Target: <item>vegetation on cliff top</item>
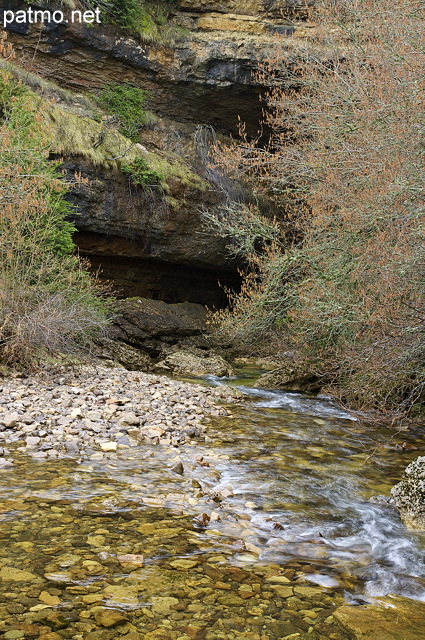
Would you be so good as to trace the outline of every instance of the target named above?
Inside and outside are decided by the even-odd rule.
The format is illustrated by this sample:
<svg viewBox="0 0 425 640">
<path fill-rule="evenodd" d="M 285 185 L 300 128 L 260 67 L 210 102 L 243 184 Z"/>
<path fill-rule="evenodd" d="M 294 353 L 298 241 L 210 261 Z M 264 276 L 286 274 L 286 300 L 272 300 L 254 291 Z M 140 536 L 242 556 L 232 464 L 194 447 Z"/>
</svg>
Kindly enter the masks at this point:
<svg viewBox="0 0 425 640">
<path fill-rule="evenodd" d="M 221 332 L 251 348 L 255 343 L 275 352 L 296 351 L 300 367 L 320 377 L 332 391 L 353 406 L 389 410 L 401 414 L 424 400 L 425 375 L 424 288 L 424 168 L 425 54 L 425 13 L 423 4 L 396 0 L 389 5 L 383 0 L 364 0 L 355 4 L 319 2 L 320 18 L 317 40 L 301 49 L 296 59 L 283 49 L 260 70 L 260 80 L 271 87 L 266 99 L 265 123 L 272 136 L 266 148 L 246 139 L 216 160 L 227 171 L 248 183 L 259 196 L 267 195 L 275 204 L 278 220 L 263 219 L 255 207 L 232 201 L 215 219 L 216 228 L 232 240 L 233 248 L 245 256 L 251 266 L 241 295 L 232 297 L 232 309 L 219 316 Z"/>
<path fill-rule="evenodd" d="M 61 5 L 72 10 L 91 11 L 100 9 L 101 22 L 114 24 L 124 29 L 137 33 L 144 41 L 149 42 L 165 41 L 169 42 L 173 40 L 179 31 L 167 23 L 167 17 L 172 7 L 176 4 L 176 0 L 45 0 L 43 4 L 56 6 Z M 26 4 L 31 4 L 31 0 L 25 0 Z"/>
</svg>

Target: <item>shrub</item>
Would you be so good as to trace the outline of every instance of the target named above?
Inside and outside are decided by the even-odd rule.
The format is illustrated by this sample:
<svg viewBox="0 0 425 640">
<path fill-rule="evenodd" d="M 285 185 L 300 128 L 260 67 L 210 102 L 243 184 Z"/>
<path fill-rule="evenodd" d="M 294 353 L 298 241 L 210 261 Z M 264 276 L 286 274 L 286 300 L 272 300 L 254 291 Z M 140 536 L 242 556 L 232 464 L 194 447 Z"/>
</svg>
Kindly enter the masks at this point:
<svg viewBox="0 0 425 640">
<path fill-rule="evenodd" d="M 232 313 L 223 314 L 221 328 L 247 343 L 269 344 L 274 351 L 296 348 L 306 368 L 325 379 L 333 392 L 354 406 L 390 410 L 399 415 L 424 399 L 425 378 L 424 293 L 424 197 L 423 179 L 425 87 L 424 70 L 425 14 L 423 4 L 396 0 L 389 5 L 383 0 L 365 0 L 353 3 L 318 2 L 316 40 L 297 49 L 297 53 L 281 50 L 261 69 L 259 81 L 269 84 L 265 125 L 271 132 L 270 143 L 264 148 L 247 139 L 216 159 L 228 172 L 250 178 L 255 191 L 272 199 L 282 214 L 272 233 L 263 231 L 266 251 L 246 256 L 252 266 L 241 295 L 232 297 Z M 230 221 L 242 234 L 253 227 L 240 211 Z M 216 227 L 225 235 L 232 227 L 223 218 Z M 280 233 L 279 242 L 270 243 Z"/>
<path fill-rule="evenodd" d="M 118 83 L 110 83 L 103 88 L 98 98 L 100 105 L 109 113 L 116 118 L 121 132 L 132 141 L 137 142 L 139 138 L 139 134 L 146 120 L 145 104 L 148 94 L 146 91 L 127 83 L 122 84 Z"/>
<path fill-rule="evenodd" d="M 70 352 L 80 345 L 105 324 L 105 306 L 90 277 L 73 251 L 72 234 L 76 229 L 65 219 L 70 210 L 65 198 L 65 184 L 60 178 L 57 164 L 49 161 L 48 132 L 44 132 L 32 97 L 5 72 L 0 77 L 1 113 L 0 118 L 0 135 L 2 142 L 0 153 L 0 359 L 9 363 L 31 364 L 44 353 Z"/>
<path fill-rule="evenodd" d="M 135 186 L 141 186 L 148 189 L 162 192 L 163 188 L 164 176 L 157 171 L 150 168 L 147 162 L 144 158 L 140 157 L 135 159 L 131 164 L 122 164 L 122 170 L 125 174 L 129 175 L 132 181 Z"/>
</svg>

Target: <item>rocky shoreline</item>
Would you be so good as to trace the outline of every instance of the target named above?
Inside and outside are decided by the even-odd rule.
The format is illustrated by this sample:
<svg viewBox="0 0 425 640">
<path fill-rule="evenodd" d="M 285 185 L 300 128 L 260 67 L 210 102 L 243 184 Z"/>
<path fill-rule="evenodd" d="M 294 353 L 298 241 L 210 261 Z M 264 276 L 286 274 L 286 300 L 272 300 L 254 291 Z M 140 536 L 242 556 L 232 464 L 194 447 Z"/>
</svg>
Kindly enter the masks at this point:
<svg viewBox="0 0 425 640">
<path fill-rule="evenodd" d="M 250 543 L 249 523 L 228 508 L 233 489 L 222 485 L 215 462 L 224 457 L 205 446 L 210 441 L 208 423 L 221 418 L 232 424 L 232 407 L 237 405 L 239 392 L 228 386 L 213 388 L 152 374 L 94 365 L 60 369 L 36 376 L 3 378 L 0 382 L 0 468 L 11 483 L 0 506 L 5 528 L 0 536 L 8 540 L 0 555 L 0 632 L 6 640 L 37 637 L 43 640 L 143 640 L 351 640 L 365 637 L 382 640 L 393 638 L 414 639 L 423 617 L 423 605 L 415 602 L 416 618 L 407 599 L 397 599 L 397 621 L 380 606 L 360 609 L 344 604 L 343 586 L 320 587 L 307 580 L 316 567 L 296 558 L 282 566 L 256 560 L 260 550 Z M 239 555 L 238 564 L 231 560 L 235 550 Z"/>
<path fill-rule="evenodd" d="M 205 437 L 206 423 L 210 416 L 230 415 L 230 411 L 217 402 L 232 402 L 238 394 L 236 390 L 225 386 L 214 388 L 182 382 L 161 376 L 100 366 L 84 366 L 74 370 L 64 370 L 54 374 L 4 379 L 0 384 L 0 439 L 3 445 L 0 460 L 0 467 L 13 465 L 12 454 L 8 447 L 19 453 L 27 453 L 36 459 L 72 457 L 99 460 L 109 457 L 118 451 L 134 448 L 143 443 L 151 445 L 166 444 L 175 448 L 196 438 Z"/>
</svg>

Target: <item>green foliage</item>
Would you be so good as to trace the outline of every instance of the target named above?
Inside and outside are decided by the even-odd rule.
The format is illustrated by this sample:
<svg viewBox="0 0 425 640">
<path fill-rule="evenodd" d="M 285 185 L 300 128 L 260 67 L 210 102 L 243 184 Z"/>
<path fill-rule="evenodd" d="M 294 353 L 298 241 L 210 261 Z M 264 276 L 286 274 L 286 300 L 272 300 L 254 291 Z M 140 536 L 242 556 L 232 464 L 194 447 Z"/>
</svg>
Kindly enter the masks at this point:
<svg viewBox="0 0 425 640">
<path fill-rule="evenodd" d="M 58 180 L 59 163 L 49 161 L 43 148 L 43 137 L 41 133 L 37 133 L 33 113 L 25 108 L 25 101 L 27 94 L 25 88 L 14 80 L 3 76 L 0 86 L 0 96 L 3 127 L 10 133 L 10 146 L 3 147 L 1 154 L 1 166 L 21 172 L 31 167 L 33 175 L 42 175 L 44 179 L 43 183 L 39 185 L 39 194 L 43 199 L 45 203 L 44 213 L 38 217 L 34 228 L 34 219 L 29 215 L 24 219 L 21 231 L 29 238 L 41 226 L 43 237 L 43 245 L 47 251 L 51 251 L 59 256 L 64 256 L 73 252 L 74 248 L 72 236 L 76 229 L 66 218 L 71 212 L 71 207 L 64 197 L 66 192 L 66 185 Z M 19 199 L 21 185 L 15 185 L 15 193 Z M 25 149 L 30 149 L 29 156 L 25 162 Z M 40 148 L 32 149 L 33 144 Z M 3 228 L 3 234 L 7 231 Z"/>
<path fill-rule="evenodd" d="M 146 116 L 145 105 L 148 93 L 144 90 L 127 83 L 122 84 L 116 83 L 110 83 L 103 88 L 98 98 L 100 105 L 113 116 L 117 119 L 121 133 L 136 143 L 139 138 L 139 133 L 146 121 Z"/>
<path fill-rule="evenodd" d="M 34 103 L 33 96 L 7 74 L 0 75 L 0 94 L 2 98 L 2 111 L 0 121 L 0 133 L 2 144 L 0 151 L 0 359 L 12 363 L 30 364 L 42 352 L 69 352 L 105 323 L 104 304 L 89 275 L 73 252 L 72 235 L 76 228 L 65 219 L 71 210 L 65 198 L 66 186 L 60 176 L 57 163 L 49 161 L 49 141 L 43 120 Z"/>
<path fill-rule="evenodd" d="M 126 174 L 130 176 L 132 181 L 135 186 L 141 186 L 152 190 L 163 191 L 164 176 L 157 171 L 149 167 L 147 162 L 144 158 L 140 157 L 134 160 L 131 164 L 122 164 L 122 171 Z"/>
</svg>

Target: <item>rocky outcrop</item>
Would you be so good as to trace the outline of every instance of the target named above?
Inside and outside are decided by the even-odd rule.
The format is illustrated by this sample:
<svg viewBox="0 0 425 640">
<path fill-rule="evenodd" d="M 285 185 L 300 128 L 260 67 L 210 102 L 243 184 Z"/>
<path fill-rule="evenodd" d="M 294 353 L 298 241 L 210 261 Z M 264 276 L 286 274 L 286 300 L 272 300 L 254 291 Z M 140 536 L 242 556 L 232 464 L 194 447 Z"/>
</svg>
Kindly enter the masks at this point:
<svg viewBox="0 0 425 640">
<path fill-rule="evenodd" d="M 57 148 L 69 177 L 81 176 L 83 180 L 69 196 L 76 209 L 75 223 L 79 232 L 74 238 L 81 254 L 88 257 L 101 276 L 115 283 L 119 295 L 152 297 L 169 301 L 191 301 L 221 308 L 226 302 L 223 286 L 237 291 L 240 282 L 236 262 L 228 259 L 223 240 L 204 231 L 201 210 L 217 205 L 219 189 L 196 176 L 200 163 L 198 158 L 182 149 L 199 124 L 211 125 L 223 133 L 237 133 L 238 116 L 246 123 L 248 132 L 257 132 L 262 110 L 259 94 L 265 89 L 254 76 L 259 63 L 272 55 L 277 43 L 297 52 L 300 43 L 314 28 L 306 14 L 307 0 L 192 0 L 168 4 L 168 23 L 156 39 L 128 33 L 106 24 L 87 27 L 82 24 L 31 24 L 13 23 L 8 26 L 18 63 L 35 71 L 47 79 L 75 92 L 72 106 L 77 117 L 68 123 L 72 129 L 84 125 L 83 148 L 88 138 L 94 141 L 88 155 L 74 147 L 70 135 L 67 148 Z M 87 123 L 86 113 L 78 105 L 83 96 L 113 81 L 128 81 L 146 90 L 149 95 L 148 107 L 160 117 L 162 124 L 155 133 L 145 131 L 141 140 L 149 152 L 160 153 L 156 163 L 162 173 L 163 152 L 176 149 L 173 159 L 167 156 L 167 194 L 163 196 L 129 185 L 129 178 L 121 173 L 119 166 L 112 167 L 107 153 L 105 162 L 93 161 L 104 132 L 96 130 L 96 123 Z M 0 10 L 28 7 L 22 0 L 0 0 Z M 55 94 L 49 97 L 56 101 L 61 99 Z M 61 121 L 60 136 L 66 127 Z M 178 155 L 185 156 L 179 166 Z M 41 0 L 32 6 L 44 6 Z"/>
<path fill-rule="evenodd" d="M 303 374 L 292 362 L 261 375 L 256 381 L 255 386 L 264 389 L 278 389 L 295 393 L 318 393 L 321 388 L 321 384 L 317 377 L 311 374 Z"/>
<path fill-rule="evenodd" d="M 189 303 L 167 304 L 162 301 L 140 298 L 116 301 L 111 326 L 106 336 L 97 339 L 94 352 L 97 357 L 120 364 L 129 370 L 160 371 L 185 376 L 200 376 L 205 375 L 228 376 L 233 374 L 231 366 L 219 355 L 210 350 L 210 346 L 204 334 L 207 328 L 207 312 L 204 306 Z"/>
<path fill-rule="evenodd" d="M 154 346 L 157 342 L 165 341 L 169 344 L 176 344 L 179 340 L 192 336 L 200 336 L 206 329 L 207 310 L 202 305 L 189 303 L 167 304 L 162 301 L 139 298 L 120 300 L 115 304 L 113 323 L 110 336 L 139 348 L 159 352 L 158 348 Z"/>
<path fill-rule="evenodd" d="M 211 124 L 224 132 L 235 131 L 238 115 L 255 132 L 258 127 L 262 106 L 257 98 L 263 88 L 253 77 L 259 61 L 273 55 L 277 35 L 286 40 L 284 45 L 296 48 L 298 40 L 306 37 L 313 27 L 305 18 L 305 9 L 308 3 L 301 0 L 253 0 L 245 2 L 241 0 L 217 2 L 198 0 L 183 0 L 176 4 L 170 19 L 176 29 L 173 41 L 146 42 L 105 24 L 88 28 L 80 24 L 50 24 L 41 29 L 35 25 L 13 24 L 9 26 L 17 52 L 29 56 L 39 73 L 77 92 L 85 92 L 96 89 L 107 82 L 128 80 L 150 91 L 153 110 L 177 120 Z M 22 6 L 18 0 L 0 0 L 0 7 Z"/>
<path fill-rule="evenodd" d="M 168 199 L 132 186 L 127 177 L 117 169 L 112 170 L 106 166 L 94 166 L 86 158 L 66 158 L 65 165 L 70 180 L 76 174 L 84 175 L 85 181 L 69 192 L 69 198 L 76 211 L 73 221 L 78 230 L 74 239 L 81 255 L 89 258 L 94 271 L 99 272 L 102 279 L 113 282 L 118 295 L 149 297 L 163 300 L 170 303 L 182 301 L 195 302 L 221 308 L 226 302 L 224 288 L 238 289 L 240 281 L 235 262 L 228 259 L 223 239 L 206 233 L 200 212 L 203 207 L 213 206 L 217 199 L 213 191 L 198 178 L 187 170 L 186 182 L 177 174 L 168 177 L 169 193 Z"/>
<path fill-rule="evenodd" d="M 396 506 L 399 512 L 401 520 L 408 528 L 425 531 L 425 456 L 421 456 L 409 464 L 406 468 L 401 482 L 394 486 L 391 491 Z"/>
</svg>

